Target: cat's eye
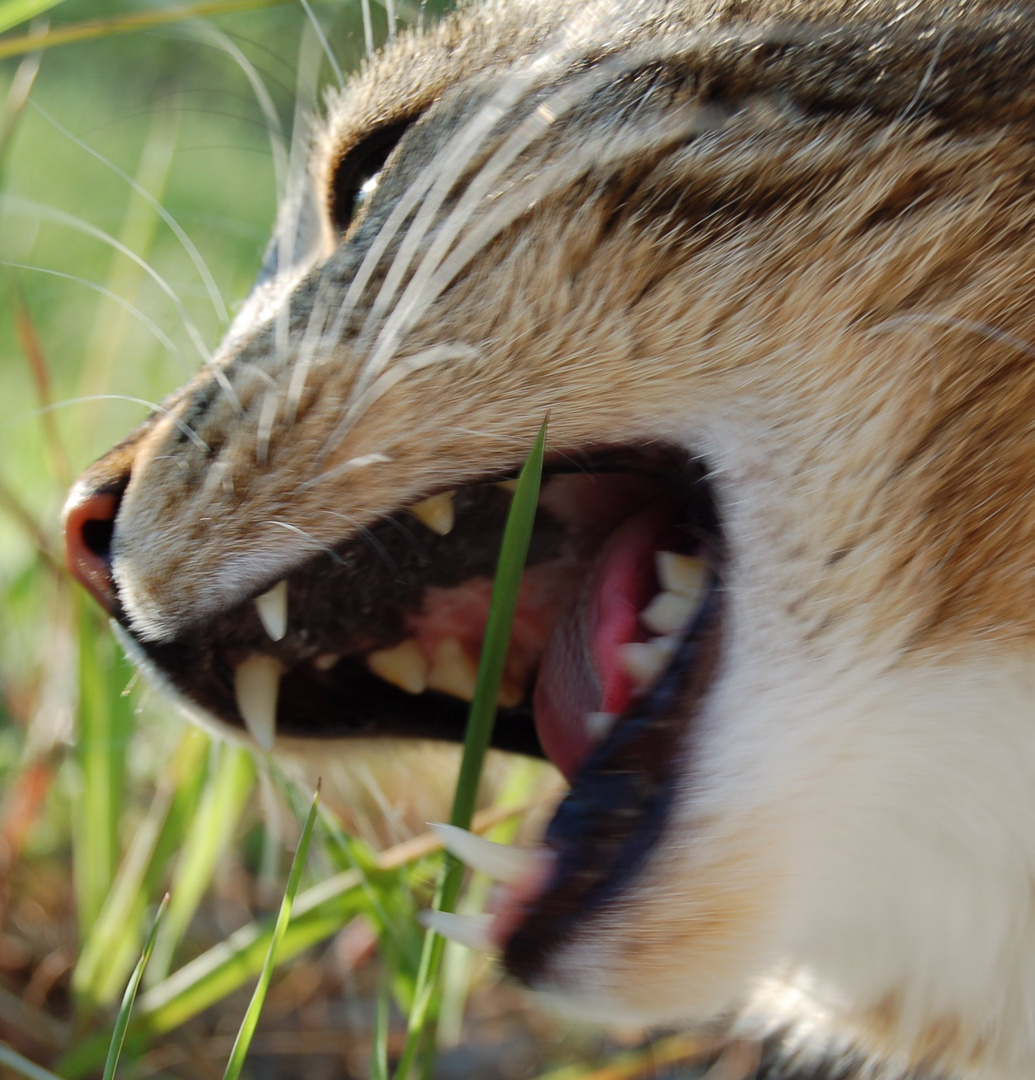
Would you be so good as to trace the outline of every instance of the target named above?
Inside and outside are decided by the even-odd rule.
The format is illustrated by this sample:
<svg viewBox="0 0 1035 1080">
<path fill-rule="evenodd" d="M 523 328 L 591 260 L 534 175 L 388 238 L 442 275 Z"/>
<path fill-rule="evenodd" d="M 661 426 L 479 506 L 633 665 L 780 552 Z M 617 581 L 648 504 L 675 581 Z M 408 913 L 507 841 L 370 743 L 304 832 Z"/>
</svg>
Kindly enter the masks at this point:
<svg viewBox="0 0 1035 1080">
<path fill-rule="evenodd" d="M 386 161 L 410 124 L 408 119 L 377 130 L 343 156 L 334 172 L 330 194 L 329 207 L 332 223 L 340 235 L 345 233 L 375 189 Z"/>
</svg>

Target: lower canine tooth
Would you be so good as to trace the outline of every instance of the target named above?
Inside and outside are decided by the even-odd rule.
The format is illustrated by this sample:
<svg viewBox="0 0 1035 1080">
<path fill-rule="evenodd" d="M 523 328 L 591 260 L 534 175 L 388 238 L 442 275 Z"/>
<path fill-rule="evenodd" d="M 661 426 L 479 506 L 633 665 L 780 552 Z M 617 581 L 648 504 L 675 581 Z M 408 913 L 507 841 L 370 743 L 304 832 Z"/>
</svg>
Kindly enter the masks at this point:
<svg viewBox="0 0 1035 1080">
<path fill-rule="evenodd" d="M 450 694 L 470 703 L 473 698 L 477 675 L 477 666 L 460 641 L 454 638 L 447 638 L 440 642 L 436 649 L 433 662 L 428 676 L 427 684 L 430 689 Z"/>
<path fill-rule="evenodd" d="M 702 559 L 665 551 L 657 551 L 655 555 L 655 559 L 657 576 L 663 590 L 696 597 L 704 591 L 707 578 L 707 565 Z"/>
<path fill-rule="evenodd" d="M 426 910 L 419 913 L 419 921 L 427 928 L 433 930 L 442 936 L 467 947 L 481 951 L 494 951 L 495 947 L 491 939 L 490 930 L 495 917 L 491 915 L 461 915 L 435 910 Z"/>
<path fill-rule="evenodd" d="M 288 590 L 287 581 L 282 579 L 266 592 L 256 597 L 254 602 L 258 616 L 269 637 L 274 641 L 279 641 L 286 635 L 288 615 Z"/>
<path fill-rule="evenodd" d="M 507 883 L 515 883 L 530 876 L 536 865 L 537 853 L 531 850 L 495 843 L 456 826 L 432 823 L 431 828 L 442 842 L 447 851 L 471 868 L 483 872 L 495 880 Z"/>
<path fill-rule="evenodd" d="M 618 715 L 610 712 L 596 711 L 586 712 L 586 730 L 593 739 L 601 741 L 607 737 L 614 725 Z"/>
<path fill-rule="evenodd" d="M 234 673 L 235 695 L 238 709 L 247 729 L 259 746 L 267 751 L 272 749 L 276 734 L 276 712 L 282 667 L 273 657 L 257 654 L 249 657 L 236 666 Z"/>
<path fill-rule="evenodd" d="M 695 594 L 670 592 L 666 591 L 658 593 L 640 614 L 640 622 L 655 634 L 668 634 L 679 630 L 686 625 L 697 610 L 704 595 L 703 588 Z"/>
<path fill-rule="evenodd" d="M 677 643 L 672 639 L 663 638 L 647 642 L 633 642 L 622 645 L 619 649 L 620 661 L 625 671 L 641 689 L 651 685 L 659 676 L 673 654 Z"/>
<path fill-rule="evenodd" d="M 454 492 L 441 493 L 423 500 L 409 507 L 409 511 L 430 530 L 441 536 L 445 536 L 450 533 L 455 523 Z"/>
<path fill-rule="evenodd" d="M 392 649 L 375 651 L 369 654 L 366 659 L 367 665 L 372 672 L 384 680 L 411 694 L 417 694 L 423 692 L 427 686 L 428 664 L 423 651 L 416 639 L 408 639 Z"/>
</svg>

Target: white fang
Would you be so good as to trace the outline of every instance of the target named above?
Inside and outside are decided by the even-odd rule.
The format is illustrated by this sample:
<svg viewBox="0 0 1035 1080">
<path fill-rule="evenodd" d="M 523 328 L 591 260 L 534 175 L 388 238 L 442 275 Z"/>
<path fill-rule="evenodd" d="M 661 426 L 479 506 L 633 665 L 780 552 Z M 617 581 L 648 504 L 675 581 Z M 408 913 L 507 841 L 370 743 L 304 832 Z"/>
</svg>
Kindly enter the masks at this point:
<svg viewBox="0 0 1035 1080">
<path fill-rule="evenodd" d="M 254 598 L 254 602 L 257 613 L 268 636 L 274 641 L 280 641 L 286 635 L 288 616 L 288 592 L 287 581 L 282 579 L 266 592 Z"/>
<path fill-rule="evenodd" d="M 259 654 L 249 657 L 236 666 L 234 674 L 235 693 L 238 709 L 247 729 L 259 746 L 266 751 L 272 750 L 276 734 L 276 712 L 282 666 L 274 658 Z"/>
<path fill-rule="evenodd" d="M 412 505 L 407 509 L 430 530 L 441 536 L 445 536 L 450 533 L 455 523 L 454 492 L 450 491 L 430 497 Z"/>
<path fill-rule="evenodd" d="M 657 551 L 655 555 L 656 570 L 659 581 L 664 591 L 696 597 L 703 593 L 707 576 L 707 565 L 704 560 L 667 551 Z"/>
<path fill-rule="evenodd" d="M 533 850 L 495 843 L 459 827 L 446 824 L 432 823 L 430 827 L 442 842 L 447 851 L 471 868 L 484 873 L 495 880 L 507 883 L 515 883 L 529 876 L 534 869 L 538 854 Z"/>
<path fill-rule="evenodd" d="M 493 915 L 461 915 L 430 909 L 419 913 L 418 918 L 422 925 L 448 939 L 470 948 L 485 952 L 496 951 L 489 932 L 494 919 Z"/>
<path fill-rule="evenodd" d="M 367 657 L 367 665 L 372 672 L 389 683 L 411 694 L 421 693 L 427 687 L 428 662 L 418 641 L 412 638 L 404 641 L 394 648 L 372 652 Z"/>
</svg>

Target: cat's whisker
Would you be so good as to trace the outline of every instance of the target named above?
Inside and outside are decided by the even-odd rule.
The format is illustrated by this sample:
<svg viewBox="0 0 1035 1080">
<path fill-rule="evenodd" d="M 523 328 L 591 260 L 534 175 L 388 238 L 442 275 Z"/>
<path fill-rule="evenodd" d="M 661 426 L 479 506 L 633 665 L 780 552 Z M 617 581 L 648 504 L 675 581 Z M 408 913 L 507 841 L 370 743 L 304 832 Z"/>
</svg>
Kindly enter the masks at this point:
<svg viewBox="0 0 1035 1080">
<path fill-rule="evenodd" d="M 160 216 L 162 220 L 173 233 L 192 262 L 201 278 L 220 323 L 224 326 L 229 323 L 229 313 L 218 286 L 206 262 L 194 243 L 170 212 L 142 185 L 108 158 L 72 133 L 36 101 L 29 102 L 43 118 L 62 135 L 83 151 L 97 160 L 121 179 Z"/>
</svg>

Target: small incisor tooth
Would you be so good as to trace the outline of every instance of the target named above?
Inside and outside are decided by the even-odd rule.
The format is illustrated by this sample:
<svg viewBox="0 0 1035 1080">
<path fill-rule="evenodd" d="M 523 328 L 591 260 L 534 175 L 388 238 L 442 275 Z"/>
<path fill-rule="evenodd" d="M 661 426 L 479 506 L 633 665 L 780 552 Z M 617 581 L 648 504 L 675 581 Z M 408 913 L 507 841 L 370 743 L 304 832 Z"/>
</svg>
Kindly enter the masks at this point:
<svg viewBox="0 0 1035 1080">
<path fill-rule="evenodd" d="M 489 915 L 462 915 L 430 909 L 419 913 L 418 918 L 422 925 L 448 939 L 470 948 L 484 952 L 495 951 L 495 946 L 491 938 L 490 931 L 495 916 Z"/>
<path fill-rule="evenodd" d="M 430 689 L 450 694 L 469 703 L 473 698 L 477 676 L 477 666 L 460 641 L 455 638 L 445 638 L 438 644 L 428 676 L 427 685 Z"/>
<path fill-rule="evenodd" d="M 659 638 L 648 642 L 633 642 L 622 645 L 619 649 L 620 661 L 625 671 L 642 690 L 655 682 L 672 656 L 677 643 L 674 639 Z"/>
<path fill-rule="evenodd" d="M 689 621 L 698 609 L 704 593 L 702 588 L 696 595 L 664 591 L 658 593 L 640 614 L 640 622 L 655 634 L 669 634 L 682 629 Z"/>
<path fill-rule="evenodd" d="M 455 522 L 454 497 L 455 492 L 449 491 L 427 498 L 409 507 L 409 511 L 430 530 L 441 536 L 447 536 L 452 530 Z"/>
<path fill-rule="evenodd" d="M 657 551 L 655 555 L 657 577 L 663 590 L 670 592 L 698 597 L 704 590 L 707 577 L 707 565 L 704 560 L 698 558 L 665 551 Z"/>
<path fill-rule="evenodd" d="M 473 869 L 484 873 L 495 880 L 506 883 L 515 883 L 529 877 L 535 869 L 538 854 L 532 850 L 495 843 L 461 828 L 446 824 L 432 823 L 430 827 L 442 842 L 444 847 L 459 860 Z"/>
<path fill-rule="evenodd" d="M 366 659 L 367 665 L 372 672 L 387 682 L 411 694 L 418 694 L 426 690 L 428 679 L 428 662 L 418 641 L 411 638 L 390 649 L 371 652 Z"/>
<path fill-rule="evenodd" d="M 254 598 L 255 607 L 260 620 L 269 637 L 274 641 L 280 641 L 286 635 L 288 616 L 288 588 L 287 581 L 282 579 L 266 592 Z"/>
<path fill-rule="evenodd" d="M 266 655 L 256 654 L 247 658 L 236 666 L 234 673 L 235 695 L 238 709 L 247 729 L 257 744 L 266 751 L 273 749 L 276 733 L 276 712 L 282 668 L 278 661 Z"/>
<path fill-rule="evenodd" d="M 585 714 L 587 732 L 594 740 L 601 741 L 609 735 L 617 717 L 616 713 L 600 711 L 590 711 Z"/>
</svg>

